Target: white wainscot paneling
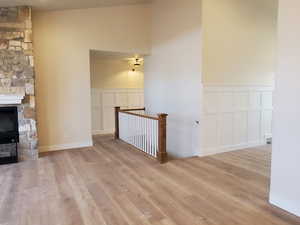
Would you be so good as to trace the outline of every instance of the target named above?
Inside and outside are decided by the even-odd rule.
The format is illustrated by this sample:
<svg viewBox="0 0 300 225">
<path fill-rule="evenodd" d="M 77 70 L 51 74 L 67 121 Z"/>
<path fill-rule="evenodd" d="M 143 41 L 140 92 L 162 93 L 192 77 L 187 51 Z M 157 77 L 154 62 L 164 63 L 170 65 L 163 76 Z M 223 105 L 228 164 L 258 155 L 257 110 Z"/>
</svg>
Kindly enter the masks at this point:
<svg viewBox="0 0 300 225">
<path fill-rule="evenodd" d="M 231 112 L 233 111 L 233 107 L 234 97 L 233 93 L 222 92 L 224 93 L 221 95 L 219 95 L 221 108 L 221 111 L 225 113 L 227 112 Z"/>
<path fill-rule="evenodd" d="M 128 93 L 124 91 L 122 91 L 114 93 L 115 97 L 115 102 L 113 102 L 113 106 L 116 105 L 116 106 L 120 106 L 122 108 L 127 108 L 128 106 L 128 97 L 129 99 Z"/>
<path fill-rule="evenodd" d="M 260 129 L 262 124 L 261 121 L 261 113 L 262 112 L 258 111 L 251 112 L 253 111 L 249 112 L 248 113 L 248 142 L 251 144 L 259 144 L 261 141 L 261 129 Z"/>
<path fill-rule="evenodd" d="M 114 116 L 114 107 L 119 106 L 123 108 L 139 108 L 144 107 L 144 93 L 143 89 L 92 89 L 91 93 L 92 99 L 92 134 L 109 134 L 114 132 L 115 121 Z"/>
<path fill-rule="evenodd" d="M 218 121 L 217 115 L 205 115 L 203 118 L 203 124 L 202 124 L 204 133 L 203 131 L 202 133 L 203 137 L 201 138 L 206 141 L 201 143 L 203 143 L 203 147 L 206 149 L 212 148 L 213 149 L 217 148 L 219 145 L 218 130 L 219 132 L 218 125 Z"/>
<path fill-rule="evenodd" d="M 236 111 L 240 111 L 247 110 L 249 106 L 250 99 L 249 98 L 249 93 L 247 92 L 236 92 L 233 94 L 234 106 L 234 110 Z"/>
<path fill-rule="evenodd" d="M 224 113 L 222 116 L 220 123 L 221 121 L 221 145 L 225 147 L 229 146 L 228 147 L 233 145 L 233 113 Z"/>
<path fill-rule="evenodd" d="M 234 112 L 233 125 L 233 140 L 234 146 L 245 145 L 247 144 L 248 139 L 247 135 L 248 135 L 248 113 L 246 112 L 236 112 L 235 114 Z"/>
<path fill-rule="evenodd" d="M 128 106 L 131 108 L 137 108 L 144 105 L 143 102 L 143 97 L 144 99 L 143 95 L 140 94 L 142 93 L 136 92 L 131 92 L 133 93 L 128 93 Z"/>
<path fill-rule="evenodd" d="M 206 85 L 204 88 L 203 98 L 204 104 L 202 116 L 202 151 L 201 155 L 207 155 L 246 148 L 265 144 L 267 138 L 272 136 L 272 110 L 273 86 L 239 86 Z"/>
</svg>

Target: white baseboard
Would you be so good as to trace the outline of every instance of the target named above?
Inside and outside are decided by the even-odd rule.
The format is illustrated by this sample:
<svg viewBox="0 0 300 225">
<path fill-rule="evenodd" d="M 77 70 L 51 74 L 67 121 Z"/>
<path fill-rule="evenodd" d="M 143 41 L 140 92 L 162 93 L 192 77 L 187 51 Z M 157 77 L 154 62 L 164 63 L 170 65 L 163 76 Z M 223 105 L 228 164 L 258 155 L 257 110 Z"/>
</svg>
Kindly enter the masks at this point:
<svg viewBox="0 0 300 225">
<path fill-rule="evenodd" d="M 300 217 L 300 209 L 298 201 L 295 205 L 295 201 L 294 203 L 283 200 L 273 196 L 274 195 L 271 195 L 269 201 L 271 204 L 284 210 L 295 215 Z"/>
<path fill-rule="evenodd" d="M 210 156 L 210 155 L 214 155 L 227 152 L 236 151 L 249 148 L 257 147 L 261 146 L 266 145 L 266 143 L 262 141 L 256 141 L 258 142 L 253 142 L 245 144 L 241 144 L 229 146 L 225 146 L 213 148 L 203 148 L 203 153 L 200 154 L 199 157 Z"/>
<path fill-rule="evenodd" d="M 114 134 L 115 130 L 113 129 L 109 129 L 107 130 L 96 130 L 92 131 L 92 135 L 101 135 L 110 134 Z"/>
<path fill-rule="evenodd" d="M 88 147 L 92 147 L 93 145 L 93 143 L 91 139 L 90 141 L 84 142 L 72 143 L 56 145 L 46 146 L 40 146 L 39 148 L 39 152 L 43 152 L 58 151 L 62 150 L 75 149 Z"/>
</svg>

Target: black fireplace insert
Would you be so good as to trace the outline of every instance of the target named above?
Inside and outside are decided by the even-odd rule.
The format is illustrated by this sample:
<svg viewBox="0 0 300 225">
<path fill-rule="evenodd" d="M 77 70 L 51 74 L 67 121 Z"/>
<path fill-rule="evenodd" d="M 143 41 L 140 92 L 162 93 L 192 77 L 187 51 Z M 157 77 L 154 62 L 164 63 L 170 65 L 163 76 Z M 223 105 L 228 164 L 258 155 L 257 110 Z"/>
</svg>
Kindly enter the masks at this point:
<svg viewBox="0 0 300 225">
<path fill-rule="evenodd" d="M 10 163 L 14 163 L 18 161 L 18 151 L 17 144 L 19 141 L 19 135 L 18 116 L 18 112 L 17 107 L 13 106 L 11 107 L 0 107 L 0 164 Z"/>
</svg>

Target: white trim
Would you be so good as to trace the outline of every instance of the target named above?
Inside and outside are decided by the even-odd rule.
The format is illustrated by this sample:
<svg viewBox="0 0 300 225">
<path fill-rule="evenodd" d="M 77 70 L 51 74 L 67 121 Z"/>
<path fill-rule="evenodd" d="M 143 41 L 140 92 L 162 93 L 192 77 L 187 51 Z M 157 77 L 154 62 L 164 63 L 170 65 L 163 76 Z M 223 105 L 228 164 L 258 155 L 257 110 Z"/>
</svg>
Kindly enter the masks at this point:
<svg viewBox="0 0 300 225">
<path fill-rule="evenodd" d="M 21 104 L 22 102 L 22 98 L 23 100 L 24 96 L 0 96 L 0 105 L 6 105 Z"/>
<path fill-rule="evenodd" d="M 43 146 L 39 147 L 39 152 L 46 152 L 57 151 L 73 149 L 83 148 L 88 147 L 92 147 L 93 145 L 93 143 L 91 139 L 90 141 L 84 142 L 72 143 L 56 145 L 48 146 Z"/>
<path fill-rule="evenodd" d="M 21 103 L 25 96 L 25 89 L 20 87 L 10 87 L 6 88 L 4 87 L 0 87 L 0 105 L 13 104 L 21 104 Z"/>
<path fill-rule="evenodd" d="M 282 209 L 297 216 L 300 216 L 300 209 L 298 201 L 296 204 L 290 201 L 288 201 L 275 197 L 271 193 L 270 197 L 269 202 L 273 205 Z"/>
<path fill-rule="evenodd" d="M 229 84 L 224 84 L 226 85 L 218 84 L 204 84 L 203 87 L 203 91 L 206 92 L 211 92 L 209 91 L 217 92 L 221 92 L 228 91 L 232 92 L 249 91 L 274 91 L 274 86 L 270 85 L 247 85 Z"/>
<path fill-rule="evenodd" d="M 252 87 L 258 88 L 256 87 L 266 88 L 270 88 L 274 89 L 274 85 L 266 85 L 250 84 L 242 84 L 234 83 L 230 84 L 228 83 L 229 84 L 215 83 L 206 83 L 202 85 L 204 86 L 202 87 L 243 87 L 241 88 L 249 87 L 254 88 Z"/>
<path fill-rule="evenodd" d="M 0 105 L 13 104 L 21 104 L 23 100 L 25 95 L 21 95 L 7 94 L 8 95 L 4 94 L 0 94 Z"/>
<path fill-rule="evenodd" d="M 110 134 L 114 134 L 115 130 L 113 129 L 109 129 L 107 130 L 96 130 L 92 131 L 92 135 L 101 135 Z"/>
<path fill-rule="evenodd" d="M 258 147 L 266 145 L 266 144 L 264 141 L 263 143 L 257 142 L 253 142 L 255 143 L 246 144 L 242 144 L 224 147 L 208 148 L 203 148 L 203 153 L 199 155 L 199 157 L 203 157 L 223 153 L 234 151 L 238 151 L 244 149 Z"/>
</svg>

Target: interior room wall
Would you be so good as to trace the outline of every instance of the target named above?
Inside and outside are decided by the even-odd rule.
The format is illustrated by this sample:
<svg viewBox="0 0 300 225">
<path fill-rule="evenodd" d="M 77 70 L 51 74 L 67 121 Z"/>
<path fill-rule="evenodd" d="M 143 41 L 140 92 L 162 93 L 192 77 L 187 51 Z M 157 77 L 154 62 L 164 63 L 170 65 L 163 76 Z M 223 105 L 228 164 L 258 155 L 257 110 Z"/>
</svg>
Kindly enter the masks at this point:
<svg viewBox="0 0 300 225">
<path fill-rule="evenodd" d="M 91 134 L 91 112 L 90 73 L 89 50 L 93 49 L 98 50 L 117 52 L 138 53 L 145 54 L 149 53 L 150 47 L 150 5 L 141 5 L 121 6 L 75 10 L 36 12 L 33 15 L 34 36 L 37 80 L 37 107 L 39 138 L 40 151 L 56 150 L 67 148 L 74 148 L 92 145 Z"/>
<path fill-rule="evenodd" d="M 203 24 L 203 84 L 209 84 L 264 85 L 273 85 L 276 63 L 277 17 L 277 12 L 278 0 L 203 0 L 202 16 Z"/>
<path fill-rule="evenodd" d="M 300 66 L 299 62 L 300 54 L 300 32 L 298 23 L 300 16 L 299 12 L 300 6 L 300 2 L 293 0 L 279 0 L 279 31 L 278 44 L 279 48 L 278 67 L 278 72 L 276 76 L 274 98 L 274 126 L 273 131 L 274 139 L 272 157 L 271 179 L 270 198 L 270 202 L 290 212 L 300 216 L 300 165 L 299 161 L 300 157 L 299 144 L 300 135 L 299 131 L 300 123 L 300 105 L 294 101 L 300 94 L 300 84 L 299 80 Z"/>
<path fill-rule="evenodd" d="M 152 51 L 150 56 L 145 59 L 145 106 L 151 111 L 157 113 L 168 113 L 167 138 L 167 149 L 170 155 L 182 157 L 197 155 L 199 150 L 200 129 L 196 122 L 200 116 L 201 90 L 201 1 L 197 0 L 169 0 L 159 1 L 157 0 L 153 2 L 152 11 Z"/>
</svg>

